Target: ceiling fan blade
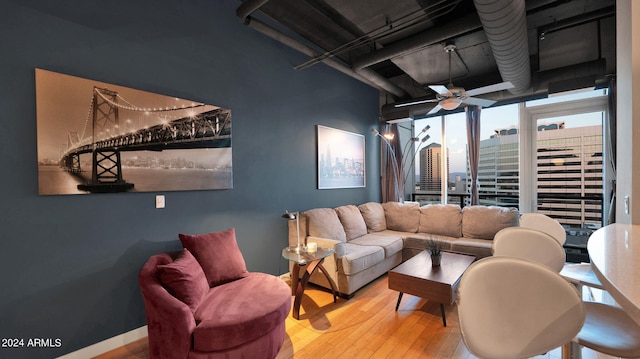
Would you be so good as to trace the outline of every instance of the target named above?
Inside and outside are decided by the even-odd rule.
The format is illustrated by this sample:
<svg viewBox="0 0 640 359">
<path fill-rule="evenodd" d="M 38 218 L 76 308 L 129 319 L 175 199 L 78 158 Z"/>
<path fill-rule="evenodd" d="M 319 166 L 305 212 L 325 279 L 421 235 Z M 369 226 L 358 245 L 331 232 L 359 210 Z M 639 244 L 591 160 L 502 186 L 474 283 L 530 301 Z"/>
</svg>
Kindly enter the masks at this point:
<svg viewBox="0 0 640 359">
<path fill-rule="evenodd" d="M 486 86 L 466 91 L 466 92 L 468 96 L 472 96 L 479 95 L 492 92 L 495 92 L 512 88 L 515 86 L 512 83 L 507 81 L 508 82 L 504 82 L 496 84 Z"/>
<path fill-rule="evenodd" d="M 437 113 L 442 107 L 438 104 L 435 106 L 427 113 L 428 115 Z"/>
<path fill-rule="evenodd" d="M 446 86 L 440 85 L 429 85 L 428 87 L 430 88 L 437 93 L 443 96 L 452 96 L 452 94 Z"/>
<path fill-rule="evenodd" d="M 399 103 L 394 105 L 395 108 L 401 107 L 417 105 L 430 102 L 438 102 L 438 99 L 424 99 L 422 100 L 417 100 L 404 103 Z"/>
<path fill-rule="evenodd" d="M 496 101 L 478 98 L 472 97 L 467 97 L 463 102 L 467 104 L 480 106 L 483 107 L 488 107 L 494 104 Z"/>
</svg>

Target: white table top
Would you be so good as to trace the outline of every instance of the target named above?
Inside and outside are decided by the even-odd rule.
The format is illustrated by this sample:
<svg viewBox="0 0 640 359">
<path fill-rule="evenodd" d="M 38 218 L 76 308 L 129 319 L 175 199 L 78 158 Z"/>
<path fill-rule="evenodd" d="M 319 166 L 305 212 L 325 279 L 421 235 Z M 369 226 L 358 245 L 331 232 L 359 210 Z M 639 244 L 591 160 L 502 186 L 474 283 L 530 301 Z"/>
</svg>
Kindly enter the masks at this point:
<svg viewBox="0 0 640 359">
<path fill-rule="evenodd" d="M 587 248 L 590 258 L 592 267 L 596 275 L 600 280 L 605 288 L 622 308 L 640 325 L 640 225 L 612 224 L 595 231 L 588 240 Z"/>
</svg>

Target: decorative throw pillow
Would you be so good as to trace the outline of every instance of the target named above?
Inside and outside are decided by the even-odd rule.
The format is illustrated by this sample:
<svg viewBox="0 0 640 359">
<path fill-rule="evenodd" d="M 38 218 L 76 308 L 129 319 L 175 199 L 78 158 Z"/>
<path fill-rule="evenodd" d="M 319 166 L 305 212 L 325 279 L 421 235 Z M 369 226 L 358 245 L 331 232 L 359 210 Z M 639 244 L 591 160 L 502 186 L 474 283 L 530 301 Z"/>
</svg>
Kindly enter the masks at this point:
<svg viewBox="0 0 640 359">
<path fill-rule="evenodd" d="M 247 276 L 246 264 L 237 244 L 234 227 L 224 231 L 197 235 L 179 234 L 180 240 L 184 248 L 188 249 L 195 257 L 202 267 L 208 281 L 210 287 L 212 287 L 238 279 Z"/>
<path fill-rule="evenodd" d="M 486 206 L 478 205 L 476 206 L 467 206 L 462 209 L 462 231 L 463 237 L 489 240 L 493 239 L 496 233 L 502 229 L 509 227 L 519 226 L 519 213 L 517 209 L 497 206 Z"/>
<path fill-rule="evenodd" d="M 386 230 L 387 226 L 386 223 L 384 210 L 381 203 L 373 202 L 369 202 L 364 204 L 359 205 L 358 207 L 368 228 L 372 232 L 377 232 L 381 231 Z"/>
<path fill-rule="evenodd" d="M 460 206 L 452 204 L 433 204 L 420 207 L 420 215 L 419 228 L 418 232 L 452 237 L 457 238 L 462 236 L 462 211 Z"/>
<path fill-rule="evenodd" d="M 418 203 L 408 203 L 386 202 L 382 204 L 384 209 L 387 228 L 393 230 L 414 233 L 418 231 L 420 222 L 420 209 Z"/>
<path fill-rule="evenodd" d="M 346 241 L 346 234 L 336 212 L 333 208 L 316 208 L 304 212 L 304 214 L 307 218 L 308 234 L 315 237 L 338 240 L 344 242 Z"/>
<path fill-rule="evenodd" d="M 354 205 L 347 205 L 335 208 L 335 209 L 340 221 L 343 225 L 347 240 L 355 239 L 364 235 L 367 234 L 367 227 L 365 222 L 359 209 Z"/>
<path fill-rule="evenodd" d="M 172 295 L 189 306 L 192 312 L 195 312 L 209 288 L 206 276 L 201 266 L 194 257 L 187 249 L 183 249 L 176 259 L 172 263 L 160 265 L 158 265 L 160 281 Z"/>
</svg>

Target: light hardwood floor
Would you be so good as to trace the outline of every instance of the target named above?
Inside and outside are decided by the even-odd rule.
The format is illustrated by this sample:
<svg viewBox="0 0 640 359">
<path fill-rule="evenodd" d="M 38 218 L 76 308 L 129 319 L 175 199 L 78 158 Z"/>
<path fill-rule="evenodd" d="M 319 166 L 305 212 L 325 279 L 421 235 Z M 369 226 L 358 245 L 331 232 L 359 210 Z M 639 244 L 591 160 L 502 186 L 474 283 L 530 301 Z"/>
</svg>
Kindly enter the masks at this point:
<svg viewBox="0 0 640 359">
<path fill-rule="evenodd" d="M 466 349 L 459 330 L 456 306 L 445 306 L 448 327 L 443 327 L 441 318 L 439 305 L 411 295 L 404 295 L 398 312 L 394 311 L 399 293 L 389 289 L 386 274 L 357 292 L 354 297 L 348 300 L 339 298 L 335 304 L 331 294 L 310 285 L 305 292 L 300 313 L 300 321 L 288 316 L 286 323 L 287 337 L 277 359 L 296 358 L 434 358 L 471 359 L 476 358 Z M 97 357 L 99 359 L 148 358 L 148 349 L 145 338 Z M 607 359 L 612 358 L 586 349 L 582 349 L 583 359 Z M 561 351 L 557 349 L 536 358 L 561 359 Z"/>
</svg>

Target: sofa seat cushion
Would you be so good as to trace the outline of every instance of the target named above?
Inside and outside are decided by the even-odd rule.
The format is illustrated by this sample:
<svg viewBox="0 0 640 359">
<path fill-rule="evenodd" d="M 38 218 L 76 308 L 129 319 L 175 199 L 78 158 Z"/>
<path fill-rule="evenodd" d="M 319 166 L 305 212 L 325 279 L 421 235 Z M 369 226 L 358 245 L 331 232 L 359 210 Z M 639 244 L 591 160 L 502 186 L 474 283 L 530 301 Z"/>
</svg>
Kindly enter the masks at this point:
<svg viewBox="0 0 640 359">
<path fill-rule="evenodd" d="M 353 275 L 362 271 L 370 268 L 383 261 L 385 257 L 385 253 L 382 247 L 370 245 L 359 245 L 348 242 L 344 244 L 344 255 L 338 259 L 338 270 L 347 275 Z"/>
<path fill-rule="evenodd" d="M 461 252 L 470 254 L 475 255 L 477 259 L 483 258 L 492 255 L 492 245 L 493 241 L 489 241 L 484 239 L 464 238 L 456 238 L 451 244 L 451 250 L 457 252 Z"/>
<path fill-rule="evenodd" d="M 359 205 L 358 208 L 360 211 L 367 226 L 369 232 L 377 232 L 385 230 L 387 228 L 384 210 L 381 203 L 373 202 L 369 202 Z"/>
<path fill-rule="evenodd" d="M 418 231 L 420 222 L 420 208 L 418 203 L 408 203 L 386 202 L 382 204 L 384 209 L 386 221 L 387 229 L 414 233 Z"/>
<path fill-rule="evenodd" d="M 379 235 L 376 233 L 374 234 L 368 234 L 352 240 L 349 243 L 361 245 L 365 246 L 370 245 L 381 247 L 384 249 L 385 258 L 389 258 L 395 254 L 402 251 L 403 245 L 402 237 L 395 235 Z"/>
<path fill-rule="evenodd" d="M 267 334 L 285 320 L 291 308 L 291 290 L 285 282 L 275 276 L 263 273 L 251 272 L 241 279 L 211 288 L 194 314 L 196 322 L 196 327 L 193 333 L 193 347 L 195 351 L 208 352 L 226 350 L 254 340 Z"/>
<path fill-rule="evenodd" d="M 467 206 L 462 209 L 462 236 L 466 238 L 470 238 L 492 240 L 497 232 L 505 228 L 510 227 L 519 226 L 519 213 L 517 209 L 504 207 L 492 206 L 485 206 L 480 205 L 476 206 Z"/>
<path fill-rule="evenodd" d="M 346 205 L 339 207 L 335 208 L 335 210 L 341 223 L 343 226 L 347 241 L 356 238 L 360 237 L 367 234 L 367 226 L 365 222 L 359 209 L 354 205 Z"/>
<path fill-rule="evenodd" d="M 443 250 L 452 250 L 452 244 L 457 238 L 445 236 L 423 233 L 416 233 L 409 236 L 404 237 L 403 242 L 403 248 L 409 248 L 423 250 L 427 250 L 427 242 L 429 239 L 433 239 L 443 243 Z"/>
</svg>

